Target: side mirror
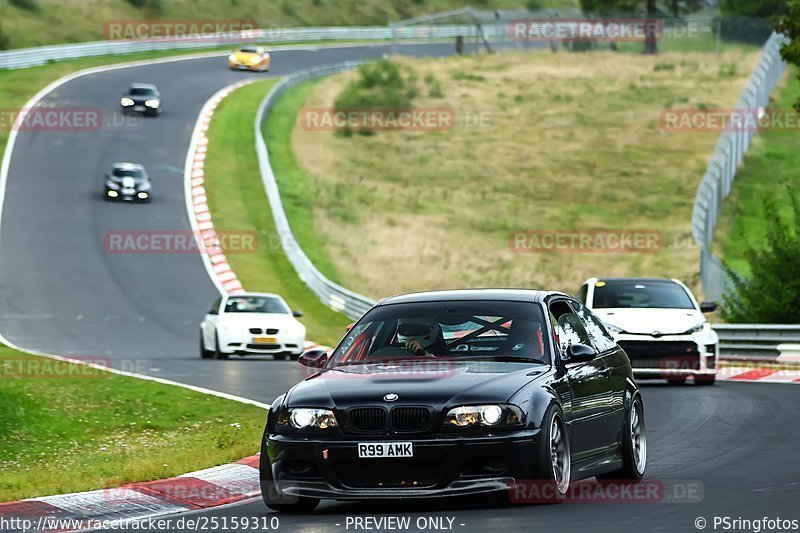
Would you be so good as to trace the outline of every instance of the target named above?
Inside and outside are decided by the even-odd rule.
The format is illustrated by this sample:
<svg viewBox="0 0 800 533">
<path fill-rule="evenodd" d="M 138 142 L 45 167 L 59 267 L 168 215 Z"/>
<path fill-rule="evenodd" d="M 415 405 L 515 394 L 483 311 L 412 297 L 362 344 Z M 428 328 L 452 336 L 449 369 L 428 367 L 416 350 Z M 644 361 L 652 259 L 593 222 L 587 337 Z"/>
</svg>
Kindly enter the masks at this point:
<svg viewBox="0 0 800 533">
<path fill-rule="evenodd" d="M 714 312 L 717 308 L 717 303 L 712 301 L 705 301 L 700 304 L 700 311 L 703 313 L 709 313 Z"/>
<path fill-rule="evenodd" d="M 576 343 L 577 344 L 572 344 L 567 347 L 566 363 L 572 363 L 587 362 L 593 360 L 597 354 L 594 349 L 584 344 Z"/>
<path fill-rule="evenodd" d="M 293 310 L 292 313 L 293 316 L 296 317 L 302 317 L 303 315 L 303 313 L 301 311 L 297 310 Z"/>
<path fill-rule="evenodd" d="M 313 349 L 304 352 L 298 359 L 298 362 L 302 365 L 311 368 L 320 368 L 324 367 L 328 359 L 328 354 L 323 349 Z"/>
</svg>

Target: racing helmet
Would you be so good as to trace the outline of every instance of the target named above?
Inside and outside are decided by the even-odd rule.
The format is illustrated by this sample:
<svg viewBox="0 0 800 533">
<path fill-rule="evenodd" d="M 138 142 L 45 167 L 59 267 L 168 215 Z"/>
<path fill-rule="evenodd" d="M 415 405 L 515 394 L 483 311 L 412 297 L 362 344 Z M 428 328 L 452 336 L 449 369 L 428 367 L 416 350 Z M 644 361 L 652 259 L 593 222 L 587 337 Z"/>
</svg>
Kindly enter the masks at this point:
<svg viewBox="0 0 800 533">
<path fill-rule="evenodd" d="M 432 317 L 420 317 L 418 318 L 406 318 L 398 320 L 397 338 L 399 343 L 403 344 L 411 340 L 416 340 L 425 348 L 432 346 L 436 341 L 438 337 L 440 328 L 438 323 Z"/>
</svg>

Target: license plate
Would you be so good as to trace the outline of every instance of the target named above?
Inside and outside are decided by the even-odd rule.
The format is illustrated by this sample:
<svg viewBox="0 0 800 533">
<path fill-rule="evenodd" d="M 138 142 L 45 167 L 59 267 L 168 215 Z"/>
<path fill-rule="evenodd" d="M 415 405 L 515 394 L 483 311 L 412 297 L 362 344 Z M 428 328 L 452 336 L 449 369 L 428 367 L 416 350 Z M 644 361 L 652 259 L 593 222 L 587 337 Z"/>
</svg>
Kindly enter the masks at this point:
<svg viewBox="0 0 800 533">
<path fill-rule="evenodd" d="M 274 337 L 254 337 L 253 340 L 253 344 L 276 344 L 278 340 Z"/>
<path fill-rule="evenodd" d="M 412 443 L 408 442 L 378 442 L 376 443 L 358 443 L 358 450 L 359 458 L 406 458 L 413 457 L 413 450 Z"/>
<path fill-rule="evenodd" d="M 145 107 L 143 106 L 134 106 L 134 110 L 137 111 L 144 111 L 145 109 Z"/>
</svg>

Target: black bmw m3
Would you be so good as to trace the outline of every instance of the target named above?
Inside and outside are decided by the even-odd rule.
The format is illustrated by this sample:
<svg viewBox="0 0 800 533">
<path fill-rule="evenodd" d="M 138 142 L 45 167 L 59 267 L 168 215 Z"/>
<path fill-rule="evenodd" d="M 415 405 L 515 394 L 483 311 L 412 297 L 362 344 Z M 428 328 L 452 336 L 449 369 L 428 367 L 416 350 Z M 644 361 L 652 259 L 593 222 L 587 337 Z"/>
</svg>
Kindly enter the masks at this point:
<svg viewBox="0 0 800 533">
<path fill-rule="evenodd" d="M 260 472 L 264 502 L 275 511 L 311 512 L 323 498 L 343 500 L 445 496 L 504 491 L 513 502 L 516 488 L 534 482 L 555 498 L 567 494 L 570 482 L 594 476 L 635 481 L 642 479 L 647 461 L 643 405 L 628 358 L 599 320 L 575 299 L 563 293 L 527 290 L 478 289 L 421 293 L 387 298 L 372 308 L 350 330 L 331 355 L 320 350 L 307 351 L 299 360 L 315 373 L 275 400 L 271 407 L 262 444 Z"/>
</svg>

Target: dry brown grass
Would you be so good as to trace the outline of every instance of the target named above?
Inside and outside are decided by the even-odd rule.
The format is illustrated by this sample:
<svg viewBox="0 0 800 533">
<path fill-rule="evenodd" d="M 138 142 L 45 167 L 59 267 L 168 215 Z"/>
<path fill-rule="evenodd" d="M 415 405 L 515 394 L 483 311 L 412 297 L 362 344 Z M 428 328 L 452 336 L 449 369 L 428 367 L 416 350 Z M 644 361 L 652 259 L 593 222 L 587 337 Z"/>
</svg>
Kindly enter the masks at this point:
<svg viewBox="0 0 800 533">
<path fill-rule="evenodd" d="M 666 107 L 726 107 L 734 104 L 756 60 L 755 54 L 733 51 L 722 54 L 665 54 L 654 57 L 606 52 L 585 54 L 541 53 L 401 61 L 413 69 L 421 95 L 415 102 L 416 107 L 453 106 L 460 121 L 469 113 L 492 117 L 489 127 L 460 127 L 448 132 L 380 132 L 374 135 L 349 137 L 294 127 L 291 142 L 298 161 L 313 181 L 315 226 L 341 279 L 352 289 L 376 297 L 399 292 L 440 288 L 484 286 L 548 287 L 572 291 L 588 276 L 635 275 L 675 276 L 697 286 L 698 252 L 690 243 L 690 218 L 695 190 L 717 138 L 717 133 L 667 133 L 660 129 L 660 111 Z M 514 253 L 509 247 L 509 233 L 521 229 L 642 229 L 663 231 L 667 245 L 657 253 L 603 254 Z M 354 72 L 319 82 L 305 104 L 311 107 L 330 106 Z M 428 96 L 437 83 L 442 88 L 442 99 Z M 736 65 L 734 74 L 719 65 Z"/>
</svg>

